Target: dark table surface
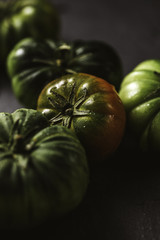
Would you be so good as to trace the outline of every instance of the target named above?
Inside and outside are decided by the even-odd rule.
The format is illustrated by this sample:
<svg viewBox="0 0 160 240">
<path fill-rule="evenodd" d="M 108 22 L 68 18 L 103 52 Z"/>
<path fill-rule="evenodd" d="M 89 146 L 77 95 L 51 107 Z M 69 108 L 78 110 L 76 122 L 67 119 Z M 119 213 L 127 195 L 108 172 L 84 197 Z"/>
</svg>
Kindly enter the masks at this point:
<svg viewBox="0 0 160 240">
<path fill-rule="evenodd" d="M 29 232 L 24 232 L 14 233 L 18 239 L 71 239 L 81 239 L 130 240 L 160 240 L 160 168 L 158 168 L 157 156 L 144 156 L 135 149 L 129 141 L 127 152 L 119 150 L 109 160 L 92 172 L 91 181 L 85 198 L 78 208 L 63 218 L 55 222 L 51 221 L 40 227 Z M 122 60 L 125 75 L 135 67 L 141 61 L 152 58 L 160 58 L 160 0 L 141 0 L 127 1 L 123 0 L 119 1 L 109 0 L 67 0 L 54 0 L 61 16 L 62 25 L 61 38 L 68 40 L 82 39 L 89 40 L 101 40 L 113 46 L 118 52 Z M 16 99 L 13 94 L 9 83 L 6 78 L 1 76 L 3 83 L 0 90 L 0 111 L 11 112 L 22 106 Z M 9 239 L 9 233 L 4 233 L 4 239 Z"/>
</svg>

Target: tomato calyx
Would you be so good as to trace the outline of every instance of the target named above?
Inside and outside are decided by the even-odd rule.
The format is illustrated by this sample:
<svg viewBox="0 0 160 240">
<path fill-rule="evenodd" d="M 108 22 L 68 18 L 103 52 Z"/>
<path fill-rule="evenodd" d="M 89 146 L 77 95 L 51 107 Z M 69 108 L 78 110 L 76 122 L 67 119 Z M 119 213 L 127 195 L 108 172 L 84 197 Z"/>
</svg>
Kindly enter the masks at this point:
<svg viewBox="0 0 160 240">
<path fill-rule="evenodd" d="M 26 154 L 33 150 L 34 145 L 29 144 L 28 142 L 30 138 L 33 134 L 37 132 L 37 126 L 35 126 L 35 128 L 30 130 L 27 134 L 23 134 L 19 131 L 21 131 L 22 123 L 20 119 L 18 119 L 13 125 L 12 129 L 11 130 L 10 136 L 7 149 L 14 155 L 17 154 Z"/>
<path fill-rule="evenodd" d="M 24 138 L 22 134 L 20 134 L 19 130 L 20 120 L 18 119 L 13 125 L 13 127 L 11 131 L 10 138 L 8 144 L 8 149 L 12 151 L 11 152 L 15 153 L 22 152 L 24 150 L 23 143 L 23 138 Z"/>
<path fill-rule="evenodd" d="M 64 42 L 61 42 L 61 43 L 57 49 L 56 53 L 57 55 L 57 57 L 55 61 L 58 68 L 60 68 L 60 72 L 62 72 L 62 71 L 66 74 L 72 73 L 71 74 L 77 73 L 76 72 L 69 68 L 68 67 L 70 60 L 72 54 L 71 51 L 71 46 L 68 44 Z"/>
<path fill-rule="evenodd" d="M 54 69 L 54 71 L 57 71 L 59 76 L 61 76 L 63 72 L 63 74 L 74 74 L 77 72 L 69 68 L 68 64 L 69 60 L 71 57 L 71 46 L 67 44 L 62 42 L 56 50 L 55 55 L 53 58 L 49 59 L 45 60 L 47 59 L 34 58 L 33 61 L 35 63 L 41 63 L 46 65 Z M 57 70 L 55 70 L 55 66 L 56 68 Z"/>
<path fill-rule="evenodd" d="M 48 97 L 48 99 L 53 108 L 59 111 L 58 114 L 49 120 L 52 126 L 53 125 L 58 123 L 62 123 L 62 125 L 70 129 L 72 120 L 74 117 L 87 116 L 91 114 L 92 113 L 88 110 L 79 110 L 79 108 L 84 101 L 86 100 L 87 91 L 86 87 L 83 91 L 82 95 L 76 100 L 74 99 L 75 93 L 75 85 L 76 87 L 75 83 L 72 88 L 71 93 L 68 100 L 61 95 L 56 92 L 52 90 L 51 91 L 51 92 L 56 99 L 56 100 L 50 97 Z"/>
</svg>

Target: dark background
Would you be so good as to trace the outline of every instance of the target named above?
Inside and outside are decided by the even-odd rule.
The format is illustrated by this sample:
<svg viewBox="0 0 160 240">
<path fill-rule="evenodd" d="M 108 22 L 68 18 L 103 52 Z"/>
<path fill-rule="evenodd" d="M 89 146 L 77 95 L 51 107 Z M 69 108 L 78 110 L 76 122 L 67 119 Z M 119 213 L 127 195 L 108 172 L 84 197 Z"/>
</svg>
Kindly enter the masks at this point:
<svg viewBox="0 0 160 240">
<path fill-rule="evenodd" d="M 61 38 L 67 40 L 83 39 L 88 40 L 92 39 L 105 41 L 116 49 L 122 60 L 124 71 L 124 75 L 130 71 L 140 62 L 149 58 L 160 58 L 160 0 L 136 0 L 132 1 L 122 0 L 121 1 L 113 0 L 52 0 L 60 12 L 61 22 Z M 0 93 L 0 111 L 8 111 L 10 112 L 21 106 L 16 100 L 9 86 L 1 86 Z"/>
<path fill-rule="evenodd" d="M 130 240 L 160 240 L 160 170 L 157 163 L 159 156 L 146 156 L 139 152 L 128 140 L 124 139 L 124 142 L 128 144 L 128 151 L 119 150 L 105 163 L 92 172 L 91 180 L 89 188 L 85 198 L 78 208 L 65 217 L 55 222 L 49 222 L 37 229 L 30 232 L 18 233 L 19 239 L 38 239 L 42 238 L 47 239 L 71 239 Z M 151 58 L 160 58 L 160 0 L 141 0 L 127 1 L 123 0 L 119 1 L 109 0 L 53 0 L 60 13 L 61 21 L 61 38 L 68 40 L 82 39 L 89 40 L 102 40 L 113 46 L 119 54 L 122 60 L 125 75 L 135 67 L 141 61 Z M 22 106 L 15 99 L 9 83 L 5 83 L 7 79 L 3 78 L 4 85 L 1 86 L 0 93 L 0 111 L 11 112 Z"/>
</svg>

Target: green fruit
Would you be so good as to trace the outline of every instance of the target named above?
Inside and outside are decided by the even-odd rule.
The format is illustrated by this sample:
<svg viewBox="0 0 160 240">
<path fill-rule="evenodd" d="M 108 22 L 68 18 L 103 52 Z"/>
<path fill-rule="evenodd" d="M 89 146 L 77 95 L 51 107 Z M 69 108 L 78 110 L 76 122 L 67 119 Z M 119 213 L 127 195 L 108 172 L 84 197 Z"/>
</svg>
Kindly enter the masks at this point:
<svg viewBox="0 0 160 240">
<path fill-rule="evenodd" d="M 0 228 L 16 228 L 16 229 L 32 227 L 44 222 L 51 217 L 56 218 L 61 216 L 74 209 L 82 200 L 87 189 L 89 177 L 89 171 L 85 152 L 77 138 L 71 131 L 61 126 L 56 126 L 50 127 L 45 117 L 40 113 L 35 110 L 23 109 L 17 109 L 13 114 L 5 113 L 0 113 Z"/>
<path fill-rule="evenodd" d="M 51 2 L 47 0 L 6 0 L 0 2 L 0 61 L 0 65 L 4 65 L 6 58 L 8 54 L 17 42 L 26 37 L 32 37 L 38 39 L 43 39 L 44 37 L 53 39 L 57 38 L 59 34 L 60 24 L 59 14 Z"/>
<path fill-rule="evenodd" d="M 63 125 L 74 131 L 85 148 L 88 158 L 92 164 L 93 161 L 99 162 L 105 159 L 115 151 L 121 141 L 124 132 L 125 122 L 125 113 L 123 105 L 114 87 L 103 79 L 84 73 L 78 73 L 74 74 L 69 74 L 55 80 L 46 85 L 39 96 L 38 100 L 37 109 L 45 115 L 49 119 L 51 124 L 58 124 Z"/>
<path fill-rule="evenodd" d="M 138 140 L 142 149 L 145 151 L 160 152 L 160 123 L 159 125 L 160 119 L 160 110 L 159 106 L 160 98 L 160 59 L 150 59 L 141 63 L 136 67 L 123 79 L 120 90 L 119 95 L 124 105 L 127 115 L 127 121 L 130 131 L 134 133 Z"/>
<path fill-rule="evenodd" d="M 7 66 L 8 73 L 11 79 L 13 91 L 18 100 L 26 107 L 36 108 L 37 99 L 41 91 L 45 85 L 58 77 L 60 77 L 69 73 L 81 72 L 91 74 L 104 79 L 114 85 L 117 90 L 122 79 L 122 65 L 119 56 L 113 48 L 105 43 L 98 41 L 80 41 L 76 40 L 69 43 L 48 40 L 38 41 L 31 38 L 23 40 L 16 45 L 8 57 Z"/>
</svg>

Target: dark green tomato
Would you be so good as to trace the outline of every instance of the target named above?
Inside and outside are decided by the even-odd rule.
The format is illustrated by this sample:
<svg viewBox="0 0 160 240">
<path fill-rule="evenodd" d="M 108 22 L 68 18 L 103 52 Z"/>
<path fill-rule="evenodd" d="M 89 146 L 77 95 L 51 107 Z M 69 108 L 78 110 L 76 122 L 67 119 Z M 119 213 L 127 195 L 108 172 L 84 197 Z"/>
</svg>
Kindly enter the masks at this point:
<svg viewBox="0 0 160 240">
<path fill-rule="evenodd" d="M 156 59 L 150 59 L 152 60 L 147 60 L 141 63 L 131 72 L 124 78 L 121 86 L 119 94 L 121 98 L 127 113 L 127 117 L 128 125 L 130 129 L 139 139 L 141 148 L 146 151 L 160 151 L 160 110 L 159 106 L 160 100 L 160 60 Z"/>
<path fill-rule="evenodd" d="M 47 0 L 6 0 L 0 2 L 0 61 L 0 65 L 4 64 L 6 58 L 9 52 L 14 46 L 17 42 L 23 38 L 31 36 L 37 39 L 42 39 L 45 37 L 54 39 L 58 37 L 60 26 L 60 22 L 59 17 L 57 11 L 51 2 Z"/>
<path fill-rule="evenodd" d="M 80 73 L 75 74 L 69 74 L 55 80 L 48 84 L 42 91 L 39 97 L 37 107 L 38 111 L 42 112 L 50 121 L 51 125 L 58 124 L 63 125 L 74 131 L 80 140 L 86 151 L 88 157 L 91 162 L 93 160 L 97 162 L 103 160 L 115 151 L 119 144 L 122 138 L 125 124 L 125 114 L 123 105 L 114 87 L 106 81 L 100 78 L 88 74 Z"/>
<path fill-rule="evenodd" d="M 89 173 L 85 152 L 79 141 L 72 131 L 62 126 L 49 126 L 48 121 L 43 115 L 35 110 L 23 109 L 17 109 L 13 114 L 5 113 L 0 113 L 0 228 L 26 228 L 36 226 L 42 223 L 51 217 L 59 217 L 75 208 L 81 201 L 86 191 L 88 185 Z"/>
<path fill-rule="evenodd" d="M 119 57 L 113 48 L 102 42 L 98 41 L 74 41 L 69 43 L 61 42 L 55 42 L 50 40 L 38 41 L 31 39 L 26 39 L 17 44 L 8 57 L 8 71 L 9 75 L 12 80 L 12 85 L 15 95 L 21 103 L 28 107 L 36 108 L 37 99 L 40 92 L 45 85 L 56 78 L 69 73 L 82 72 L 94 75 L 102 78 L 114 85 L 118 90 L 122 77 L 122 66 Z"/>
</svg>

